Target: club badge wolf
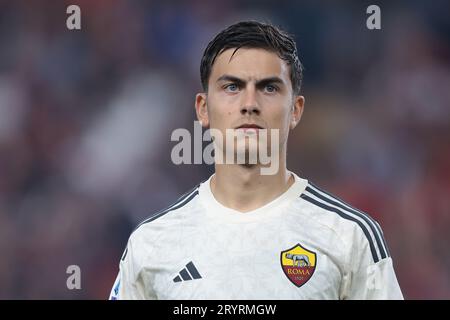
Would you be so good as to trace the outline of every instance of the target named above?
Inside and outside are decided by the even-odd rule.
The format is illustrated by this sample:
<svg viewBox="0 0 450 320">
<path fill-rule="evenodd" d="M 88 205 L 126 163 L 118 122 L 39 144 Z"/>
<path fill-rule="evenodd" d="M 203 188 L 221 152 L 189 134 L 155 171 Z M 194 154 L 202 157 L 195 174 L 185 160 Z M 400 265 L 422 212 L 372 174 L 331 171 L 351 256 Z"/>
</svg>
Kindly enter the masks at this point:
<svg viewBox="0 0 450 320">
<path fill-rule="evenodd" d="M 295 286 L 300 287 L 310 280 L 316 268 L 317 258 L 316 253 L 304 247 L 298 242 L 296 245 L 288 249 L 281 252 L 280 257 L 281 266 L 283 271 L 286 276 Z"/>
</svg>

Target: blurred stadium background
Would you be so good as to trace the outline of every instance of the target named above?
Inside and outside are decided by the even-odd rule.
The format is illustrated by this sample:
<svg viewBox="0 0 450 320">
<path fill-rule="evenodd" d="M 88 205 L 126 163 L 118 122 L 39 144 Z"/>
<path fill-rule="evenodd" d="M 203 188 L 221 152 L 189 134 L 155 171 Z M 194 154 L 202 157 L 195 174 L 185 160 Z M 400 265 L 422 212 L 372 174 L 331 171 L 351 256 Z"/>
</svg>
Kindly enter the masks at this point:
<svg viewBox="0 0 450 320">
<path fill-rule="evenodd" d="M 450 299 L 450 8 L 449 1 L 342 1 L 233 1 L 126 1 L 122 0 L 72 1 L 0 1 L 0 299 L 106 299 L 118 270 L 119 259 L 131 230 L 147 215 L 168 205 L 192 186 L 212 174 L 212 167 L 204 165 L 174 165 L 170 160 L 170 151 L 176 143 L 170 141 L 170 133 L 177 128 L 184 127 L 192 131 L 194 116 L 194 94 L 200 91 L 199 65 L 202 52 L 211 37 L 225 26 L 242 19 L 256 19 L 270 21 L 285 28 L 296 36 L 300 56 L 306 69 L 303 90 L 307 102 L 304 117 L 289 141 L 288 167 L 369 213 L 381 223 L 390 248 L 399 281 L 406 299 Z M 82 31 L 69 31 L 66 27 L 66 6 L 78 3 L 82 13 Z M 381 6 L 382 30 L 370 32 L 366 27 L 366 8 L 370 3 Z M 82 290 L 66 289 L 66 267 L 73 264 L 81 266 Z"/>
</svg>

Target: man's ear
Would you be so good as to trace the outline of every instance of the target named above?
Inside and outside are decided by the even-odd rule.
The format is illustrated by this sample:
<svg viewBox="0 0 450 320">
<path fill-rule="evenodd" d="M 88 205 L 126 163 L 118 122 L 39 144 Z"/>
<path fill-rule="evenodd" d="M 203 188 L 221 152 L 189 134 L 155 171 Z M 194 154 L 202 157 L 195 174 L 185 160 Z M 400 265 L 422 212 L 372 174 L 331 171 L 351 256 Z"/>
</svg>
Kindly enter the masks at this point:
<svg viewBox="0 0 450 320">
<path fill-rule="evenodd" d="M 197 118 L 201 125 L 206 128 L 209 127 L 209 119 L 207 105 L 207 98 L 206 93 L 198 93 L 197 95 L 196 93 L 195 106 Z"/>
<path fill-rule="evenodd" d="M 294 96 L 294 101 L 292 110 L 290 128 L 291 130 L 295 128 L 299 122 L 302 116 L 304 108 L 305 100 L 304 96 Z"/>
</svg>

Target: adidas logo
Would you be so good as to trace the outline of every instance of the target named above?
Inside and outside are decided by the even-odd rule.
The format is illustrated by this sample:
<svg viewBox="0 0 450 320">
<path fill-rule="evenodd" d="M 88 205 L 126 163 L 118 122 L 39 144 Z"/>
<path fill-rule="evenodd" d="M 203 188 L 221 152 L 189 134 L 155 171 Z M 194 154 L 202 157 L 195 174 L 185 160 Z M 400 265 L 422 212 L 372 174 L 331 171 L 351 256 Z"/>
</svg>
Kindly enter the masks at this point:
<svg viewBox="0 0 450 320">
<path fill-rule="evenodd" d="M 202 278 L 192 261 L 185 266 L 173 280 L 174 282 L 178 282 L 196 279 L 200 279 Z"/>
</svg>

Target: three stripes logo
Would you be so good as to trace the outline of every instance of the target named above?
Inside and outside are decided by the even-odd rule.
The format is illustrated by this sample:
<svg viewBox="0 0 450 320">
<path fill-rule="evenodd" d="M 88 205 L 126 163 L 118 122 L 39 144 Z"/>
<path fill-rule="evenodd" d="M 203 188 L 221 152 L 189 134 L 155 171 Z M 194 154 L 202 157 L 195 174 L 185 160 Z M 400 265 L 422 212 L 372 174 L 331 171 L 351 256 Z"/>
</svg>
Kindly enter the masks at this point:
<svg viewBox="0 0 450 320">
<path fill-rule="evenodd" d="M 174 282 L 178 282 L 196 279 L 200 279 L 202 278 L 192 261 L 187 264 L 186 265 L 173 280 Z"/>
</svg>

